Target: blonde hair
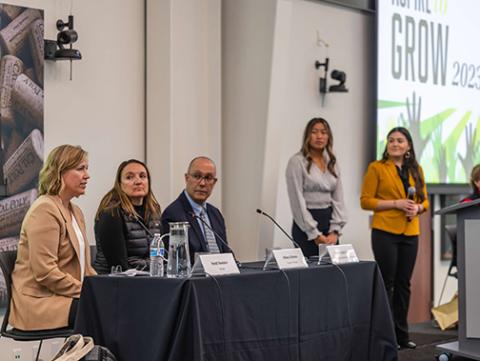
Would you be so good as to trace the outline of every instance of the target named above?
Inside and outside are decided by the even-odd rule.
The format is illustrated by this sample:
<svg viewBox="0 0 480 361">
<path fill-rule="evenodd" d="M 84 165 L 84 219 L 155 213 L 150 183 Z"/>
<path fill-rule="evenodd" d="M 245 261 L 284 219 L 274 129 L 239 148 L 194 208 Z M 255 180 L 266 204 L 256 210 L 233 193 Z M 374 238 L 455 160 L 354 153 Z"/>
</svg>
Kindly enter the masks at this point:
<svg viewBox="0 0 480 361">
<path fill-rule="evenodd" d="M 49 154 L 39 174 L 39 186 L 38 184 L 39 195 L 58 195 L 62 188 L 62 176 L 65 172 L 78 166 L 82 161 L 86 160 L 88 153 L 79 146 L 74 146 L 66 144 L 54 148 Z"/>
<path fill-rule="evenodd" d="M 144 198 L 145 210 L 145 220 L 148 221 L 154 219 L 160 218 L 161 209 L 159 204 L 151 190 L 151 178 L 149 170 L 143 162 L 135 159 L 129 159 L 131 160 L 124 161 L 118 166 L 113 188 L 102 198 L 95 217 L 98 220 L 102 212 L 110 211 L 113 216 L 114 212 L 117 207 L 122 209 L 127 215 L 135 217 L 136 216 L 142 216 L 137 214 L 129 196 L 122 190 L 121 183 L 122 170 L 129 164 L 134 163 L 142 165 L 146 170 L 148 181 L 148 190 L 147 194 Z"/>
</svg>

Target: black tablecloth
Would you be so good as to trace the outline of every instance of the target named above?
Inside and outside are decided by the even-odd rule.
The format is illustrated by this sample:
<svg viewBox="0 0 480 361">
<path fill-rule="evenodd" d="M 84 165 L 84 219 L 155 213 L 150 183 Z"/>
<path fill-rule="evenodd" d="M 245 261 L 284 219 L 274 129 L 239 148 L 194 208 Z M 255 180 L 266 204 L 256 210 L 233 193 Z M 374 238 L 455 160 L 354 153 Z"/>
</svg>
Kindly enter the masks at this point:
<svg viewBox="0 0 480 361">
<path fill-rule="evenodd" d="M 383 283 L 379 270 L 373 261 L 340 266 L 314 266 L 307 269 L 283 271 L 260 271 L 254 266 L 244 266 L 242 275 L 185 279 L 164 279 L 145 277 L 118 277 L 103 276 L 87 277 L 84 281 L 75 327 L 76 332 L 93 337 L 96 343 L 107 347 L 117 356 L 119 361 L 166 360 L 204 361 L 309 360 L 341 361 L 346 360 L 370 360 L 381 361 L 396 360 L 397 356 L 395 337 Z"/>
</svg>

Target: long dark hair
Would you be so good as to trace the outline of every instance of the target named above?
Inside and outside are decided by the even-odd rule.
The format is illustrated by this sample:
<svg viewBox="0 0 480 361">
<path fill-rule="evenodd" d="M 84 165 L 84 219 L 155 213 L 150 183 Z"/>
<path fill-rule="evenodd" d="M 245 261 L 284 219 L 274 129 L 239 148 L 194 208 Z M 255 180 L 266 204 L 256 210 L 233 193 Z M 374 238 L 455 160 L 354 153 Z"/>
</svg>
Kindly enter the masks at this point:
<svg viewBox="0 0 480 361">
<path fill-rule="evenodd" d="M 388 139 L 393 132 L 398 132 L 404 135 L 409 145 L 410 149 L 408 152 L 406 152 L 403 158 L 403 165 L 412 176 L 414 180 L 415 184 L 416 194 L 420 202 L 424 201 L 426 196 L 423 189 L 424 187 L 424 181 L 422 176 L 420 172 L 420 168 L 416 158 L 413 142 L 410 132 L 404 127 L 396 127 L 391 129 L 387 135 L 387 143 L 384 151 L 382 157 L 382 161 L 386 162 L 385 161 L 389 159 L 388 150 Z"/>
<path fill-rule="evenodd" d="M 121 175 L 123 170 L 128 164 L 135 163 L 142 165 L 146 171 L 149 185 L 147 194 L 144 198 L 145 210 L 145 221 L 160 218 L 161 208 L 151 190 L 151 178 L 150 173 L 146 165 L 141 161 L 134 159 L 130 159 L 122 162 L 118 167 L 113 188 L 102 198 L 96 214 L 96 219 L 98 220 L 101 213 L 106 210 L 110 210 L 112 214 L 117 207 L 121 208 L 125 213 L 132 217 L 139 216 L 144 216 L 137 214 L 131 201 L 129 196 L 121 189 Z"/>
<path fill-rule="evenodd" d="M 310 151 L 310 142 L 311 134 L 313 129 L 316 124 L 320 123 L 324 126 L 327 131 L 328 135 L 328 140 L 327 144 L 325 148 L 329 156 L 329 161 L 327 165 L 328 170 L 334 177 L 338 177 L 335 170 L 336 158 L 333 152 L 333 135 L 329 123 L 325 119 L 321 118 L 312 118 L 307 124 L 304 131 L 301 152 L 308 162 L 307 167 L 307 172 L 310 172 L 311 167 L 312 163 L 312 157 Z"/>
</svg>

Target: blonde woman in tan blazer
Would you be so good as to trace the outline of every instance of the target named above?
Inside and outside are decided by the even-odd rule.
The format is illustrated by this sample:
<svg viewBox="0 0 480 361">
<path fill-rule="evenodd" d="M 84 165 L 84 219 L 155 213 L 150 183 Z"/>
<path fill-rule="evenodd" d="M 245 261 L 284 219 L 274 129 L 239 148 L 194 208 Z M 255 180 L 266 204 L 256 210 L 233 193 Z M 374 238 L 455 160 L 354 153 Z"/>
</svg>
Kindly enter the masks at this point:
<svg viewBox="0 0 480 361">
<path fill-rule="evenodd" d="M 80 146 L 63 145 L 54 149 L 49 155 L 40 173 L 39 182 L 39 197 L 31 206 L 24 219 L 21 230 L 16 263 L 12 276 L 12 296 L 9 322 L 13 327 L 23 330 L 41 330 L 73 326 L 78 301 L 84 276 L 96 274 L 90 263 L 89 244 L 86 237 L 84 217 L 80 209 L 71 203 L 71 199 L 84 194 L 89 177 L 87 154 Z"/>
<path fill-rule="evenodd" d="M 361 208 L 368 210 L 373 210 L 372 233 L 372 247 L 374 255 L 382 274 L 389 299 L 395 325 L 398 347 L 415 348 L 415 344 L 409 339 L 407 318 L 410 295 L 410 280 L 416 260 L 418 245 L 418 236 L 420 232 L 418 216 L 428 208 L 427 192 L 422 169 L 416 159 L 411 135 L 406 128 L 398 127 L 392 129 L 387 136 L 387 144 L 381 160 L 372 162 L 369 166 L 363 182 L 361 197 Z"/>
</svg>

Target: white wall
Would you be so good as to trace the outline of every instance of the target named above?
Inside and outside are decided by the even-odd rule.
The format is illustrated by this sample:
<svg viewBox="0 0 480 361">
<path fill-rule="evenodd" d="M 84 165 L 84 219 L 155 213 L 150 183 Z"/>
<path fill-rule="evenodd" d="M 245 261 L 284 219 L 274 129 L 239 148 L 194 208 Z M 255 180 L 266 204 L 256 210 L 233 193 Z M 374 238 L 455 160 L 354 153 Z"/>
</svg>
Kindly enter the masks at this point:
<svg viewBox="0 0 480 361">
<path fill-rule="evenodd" d="M 56 39 L 55 21 L 60 18 L 66 21 L 72 7 L 75 18 L 75 28 L 80 36 L 75 46 L 83 54 L 83 60 L 73 63 L 73 81 L 69 81 L 69 62 L 45 62 L 45 143 L 46 153 L 56 146 L 64 143 L 79 144 L 89 152 L 90 172 L 91 176 L 86 195 L 77 200 L 86 217 L 89 243 L 94 243 L 93 228 L 93 218 L 100 199 L 113 184 L 116 168 L 121 161 L 128 158 L 144 159 L 144 2 L 139 0 L 8 0 L 10 4 L 40 8 L 45 10 L 45 38 Z M 1 337 L 0 342 L 0 360 L 12 360 L 11 344 Z M 25 360 L 30 360 L 31 347 L 23 343 L 15 343 L 15 347 L 20 347 L 25 350 Z M 51 353 L 48 344 L 45 348 L 45 360 Z"/>
<path fill-rule="evenodd" d="M 155 181 L 153 189 L 164 209 L 176 197 L 184 187 L 184 174 L 191 159 L 199 155 L 204 155 L 213 159 L 217 165 L 217 175 L 220 180 L 216 185 L 211 198 L 212 203 L 220 205 L 222 188 L 221 123 L 221 5 L 221 0 L 168 0 L 164 1 L 147 0 L 147 132 L 146 136 L 147 150 L 147 161 Z"/>
<path fill-rule="evenodd" d="M 271 95 L 272 52 L 275 39 L 276 0 L 224 0 L 222 4 L 222 76 L 223 164 L 224 176 L 223 209 L 228 225 L 228 239 L 235 250 L 237 257 L 243 260 L 258 260 L 259 241 L 258 216 L 254 210 L 261 206 L 260 201 L 262 196 L 263 168 L 276 172 L 275 167 L 264 163 L 264 157 L 269 99 Z"/>
<path fill-rule="evenodd" d="M 367 14 L 317 2 L 299 0 L 245 1 L 226 0 L 223 4 L 223 79 L 224 169 L 226 182 L 224 186 L 224 209 L 229 221 L 229 238 L 242 258 L 257 259 L 263 256 L 265 247 L 288 245 L 288 240 L 265 219 L 259 218 L 255 212 L 257 207 L 269 212 L 289 231 L 292 219 L 286 191 L 284 172 L 289 157 L 299 150 L 303 128 L 311 117 L 320 116 L 326 118 L 332 126 L 335 139 L 335 149 L 341 169 L 349 221 L 345 228 L 342 243 L 350 242 L 354 244 L 360 257 L 364 259 L 371 258 L 368 213 L 360 209 L 359 202 L 361 182 L 372 146 L 368 142 L 373 120 L 373 42 L 373 16 Z M 330 56 L 331 70 L 336 68 L 346 71 L 350 93 L 327 94 L 323 105 L 318 89 L 319 72 L 314 67 L 315 60 L 323 61 L 326 56 Z M 328 51 L 316 45 L 317 29 L 323 40 L 330 44 Z"/>
</svg>

